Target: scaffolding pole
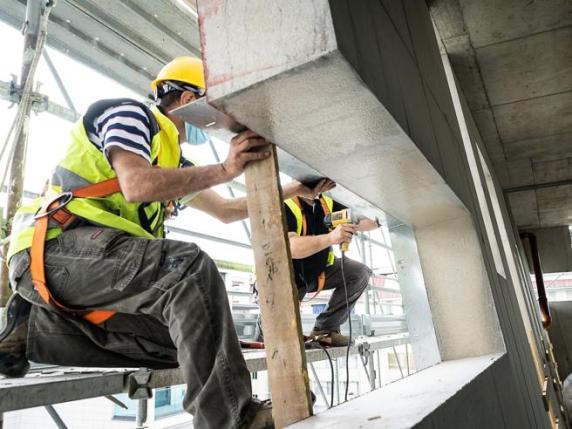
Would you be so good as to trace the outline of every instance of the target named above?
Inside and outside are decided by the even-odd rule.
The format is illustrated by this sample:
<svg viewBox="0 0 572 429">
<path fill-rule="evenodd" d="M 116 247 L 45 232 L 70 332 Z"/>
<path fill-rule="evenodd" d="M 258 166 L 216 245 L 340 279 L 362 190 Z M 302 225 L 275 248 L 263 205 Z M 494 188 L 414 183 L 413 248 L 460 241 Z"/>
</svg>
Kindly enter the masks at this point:
<svg viewBox="0 0 572 429">
<path fill-rule="evenodd" d="M 13 146 L 8 153 L 8 161 L 7 166 L 10 170 L 8 185 L 8 196 L 3 236 L 10 236 L 12 220 L 21 202 L 23 191 L 23 183 L 26 151 L 29 129 L 29 122 L 33 99 L 32 94 L 34 77 L 46 36 L 47 21 L 52 5 L 52 1 L 40 0 L 28 0 L 26 7 L 26 16 L 23 29 L 24 39 L 23 57 L 20 80 L 20 86 L 22 93 L 16 117 L 13 138 Z M 8 271 L 6 264 L 0 264 L 0 307 L 4 307 L 10 295 Z M 4 245 L 2 249 L 2 255 L 6 257 L 8 245 Z M 10 138 L 6 143 L 10 143 Z"/>
</svg>

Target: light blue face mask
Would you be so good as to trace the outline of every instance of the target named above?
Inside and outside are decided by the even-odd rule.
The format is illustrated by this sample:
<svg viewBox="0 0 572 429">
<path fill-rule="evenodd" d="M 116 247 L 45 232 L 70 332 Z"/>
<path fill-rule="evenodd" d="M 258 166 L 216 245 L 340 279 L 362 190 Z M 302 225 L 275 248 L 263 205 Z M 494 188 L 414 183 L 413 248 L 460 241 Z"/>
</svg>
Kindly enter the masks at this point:
<svg viewBox="0 0 572 429">
<path fill-rule="evenodd" d="M 187 122 L 185 124 L 187 140 L 188 144 L 193 145 L 200 145 L 205 143 L 210 139 L 207 133 L 201 129 L 194 126 Z"/>
</svg>

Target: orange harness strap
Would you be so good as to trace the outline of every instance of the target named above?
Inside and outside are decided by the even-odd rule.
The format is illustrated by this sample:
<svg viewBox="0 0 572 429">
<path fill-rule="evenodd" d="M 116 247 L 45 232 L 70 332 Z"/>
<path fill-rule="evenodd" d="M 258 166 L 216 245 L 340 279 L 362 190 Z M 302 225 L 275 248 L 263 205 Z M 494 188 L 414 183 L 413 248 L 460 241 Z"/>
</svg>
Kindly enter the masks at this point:
<svg viewBox="0 0 572 429">
<path fill-rule="evenodd" d="M 314 295 L 309 299 L 304 302 L 308 302 L 312 300 L 324 289 L 326 282 L 326 277 L 325 270 L 319 274 L 317 281 L 317 289 Z M 303 210 L 302 205 L 297 195 L 293 199 L 297 206 L 299 207 L 302 214 L 302 236 L 306 236 L 307 232 L 307 220 Z M 324 198 L 320 196 L 319 200 L 322 206 L 323 211 L 325 216 L 330 215 L 330 210 Z"/>
<path fill-rule="evenodd" d="M 45 248 L 45 242 L 50 218 L 57 222 L 65 230 L 73 221 L 77 217 L 63 208 L 74 198 L 104 197 L 121 191 L 118 180 L 114 178 L 95 184 L 82 187 L 70 192 L 64 192 L 45 202 L 41 207 L 35 217 L 35 225 L 30 252 L 30 270 L 34 286 L 43 300 L 48 304 L 66 313 L 81 317 L 95 324 L 100 324 L 112 317 L 117 312 L 108 310 L 99 310 L 87 311 L 68 308 L 56 300 L 50 292 L 46 283 L 44 256 Z"/>
</svg>

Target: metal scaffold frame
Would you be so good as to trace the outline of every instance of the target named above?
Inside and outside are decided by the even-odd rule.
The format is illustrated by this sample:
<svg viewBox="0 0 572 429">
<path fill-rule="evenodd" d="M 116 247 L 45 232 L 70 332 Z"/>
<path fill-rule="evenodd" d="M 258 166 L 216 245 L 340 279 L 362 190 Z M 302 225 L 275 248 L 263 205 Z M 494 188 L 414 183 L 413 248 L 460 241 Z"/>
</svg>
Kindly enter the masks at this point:
<svg viewBox="0 0 572 429">
<path fill-rule="evenodd" d="M 181 372 L 177 369 L 160 370 L 140 369 L 112 369 L 39 366 L 23 379 L 0 379 L 0 395 L 3 399 L 0 403 L 0 413 L 27 408 L 52 405 L 65 402 L 98 397 L 106 397 L 120 406 L 125 406 L 112 395 L 127 393 L 131 399 L 144 400 L 150 398 L 154 389 L 184 384 Z M 379 351 L 409 344 L 408 334 L 396 334 L 382 337 L 373 337 L 361 339 L 350 349 L 350 355 L 358 355 L 363 363 L 365 359 L 369 361 L 363 367 L 370 381 L 371 391 L 377 386 L 375 378 L 380 372 L 379 362 L 376 370 L 373 356 Z M 249 372 L 267 371 L 265 351 L 245 351 L 244 355 Z M 323 349 L 311 349 L 306 351 L 306 359 L 310 364 L 328 359 Z M 345 359 L 346 347 L 328 349 L 329 356 L 335 363 L 339 358 Z M 340 378 L 336 376 L 334 383 L 339 384 Z M 323 400 L 328 403 L 324 395 Z"/>
<path fill-rule="evenodd" d="M 47 36 L 48 19 L 53 6 L 53 0 L 28 0 L 23 28 L 24 42 L 23 58 L 20 78 L 18 108 L 17 112 L 2 149 L 2 156 L 6 155 L 6 168 L 0 183 L 0 189 L 4 186 L 6 179 L 8 179 L 8 195 L 5 220 L 2 225 L 2 237 L 10 235 L 12 220 L 21 202 L 23 191 L 23 178 L 29 127 L 30 115 L 34 101 L 33 92 L 35 74 Z M 0 306 L 5 306 L 11 293 L 9 288 L 8 271 L 6 264 L 0 264 Z M 1 252 L 4 257 L 8 251 L 6 243 Z"/>
</svg>

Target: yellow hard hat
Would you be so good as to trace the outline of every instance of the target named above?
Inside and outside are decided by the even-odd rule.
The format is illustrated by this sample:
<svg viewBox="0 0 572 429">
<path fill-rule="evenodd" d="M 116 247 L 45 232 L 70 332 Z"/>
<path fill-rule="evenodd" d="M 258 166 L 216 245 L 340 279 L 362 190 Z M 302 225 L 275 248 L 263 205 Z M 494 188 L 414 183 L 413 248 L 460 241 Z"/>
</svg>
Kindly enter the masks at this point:
<svg viewBox="0 0 572 429">
<path fill-rule="evenodd" d="M 151 84 L 151 88 L 156 93 L 158 84 L 164 81 L 177 81 L 189 84 L 200 89 L 204 90 L 206 89 L 204 75 L 203 64 L 201 60 L 197 58 L 189 56 L 182 56 L 174 59 L 165 65 L 159 72 L 156 79 Z"/>
</svg>

